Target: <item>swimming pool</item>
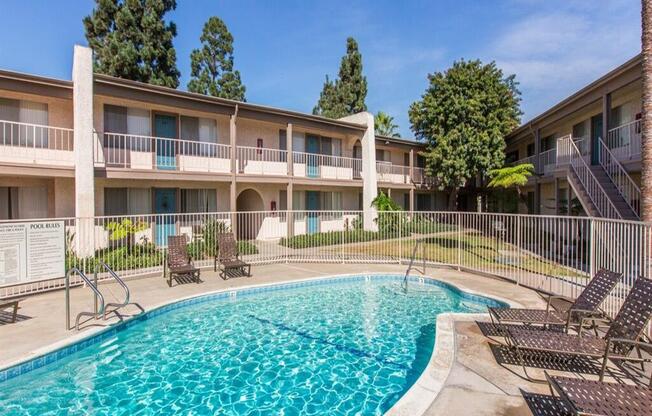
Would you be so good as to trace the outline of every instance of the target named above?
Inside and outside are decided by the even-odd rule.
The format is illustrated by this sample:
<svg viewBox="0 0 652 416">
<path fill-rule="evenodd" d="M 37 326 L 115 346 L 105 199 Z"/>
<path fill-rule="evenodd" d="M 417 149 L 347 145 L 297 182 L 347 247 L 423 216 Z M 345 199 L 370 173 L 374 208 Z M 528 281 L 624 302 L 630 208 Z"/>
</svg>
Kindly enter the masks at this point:
<svg viewBox="0 0 652 416">
<path fill-rule="evenodd" d="M 394 404 L 418 378 L 430 359 L 434 343 L 436 315 L 443 312 L 484 312 L 487 305 L 501 305 L 498 301 L 467 294 L 436 280 L 411 281 L 407 295 L 400 290 L 401 275 L 353 276 L 323 279 L 215 294 L 180 302 L 151 312 L 136 322 L 121 326 L 78 345 L 75 351 L 41 358 L 52 363 L 9 379 L 0 385 L 0 407 L 6 414 L 31 415 L 83 413 L 109 415 L 136 414 L 218 414 L 233 415 L 266 414 L 382 414 Z"/>
</svg>

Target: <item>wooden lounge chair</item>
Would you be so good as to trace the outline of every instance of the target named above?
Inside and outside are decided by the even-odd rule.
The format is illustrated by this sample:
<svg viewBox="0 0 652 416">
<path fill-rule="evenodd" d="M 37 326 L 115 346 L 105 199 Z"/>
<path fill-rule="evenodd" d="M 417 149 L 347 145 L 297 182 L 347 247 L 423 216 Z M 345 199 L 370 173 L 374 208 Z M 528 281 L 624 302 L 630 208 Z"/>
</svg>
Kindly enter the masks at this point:
<svg viewBox="0 0 652 416">
<path fill-rule="evenodd" d="M 180 236 L 168 236 L 168 253 L 166 263 L 167 274 L 164 269 L 164 276 L 167 275 L 168 281 L 168 285 L 172 287 L 172 280 L 188 279 L 197 283 L 201 283 L 199 269 L 195 267 L 187 250 L 187 238 L 185 234 Z"/>
<path fill-rule="evenodd" d="M 218 248 L 214 260 L 214 272 L 219 269 L 221 277 L 225 280 L 228 278 L 228 272 L 234 270 L 239 270 L 246 276 L 251 277 L 251 265 L 245 262 L 240 259 L 240 254 L 237 247 L 236 241 L 232 233 L 222 233 L 217 235 Z"/>
<path fill-rule="evenodd" d="M 578 323 L 583 317 L 603 315 L 599 308 L 602 303 L 622 277 L 622 273 L 613 272 L 602 268 L 595 275 L 580 294 L 574 301 L 562 296 L 549 296 L 546 309 L 498 308 L 492 307 L 488 309 L 493 324 L 498 328 L 504 324 L 547 325 L 566 325 L 567 331 L 571 324 Z M 551 306 L 556 299 L 567 300 L 568 307 L 555 309 Z"/>
<path fill-rule="evenodd" d="M 18 313 L 19 303 L 24 299 L 0 299 L 0 311 L 8 309 L 12 310 L 9 315 L 9 319 L 7 320 L 1 319 L 5 323 L 15 323 L 17 319 Z"/>
<path fill-rule="evenodd" d="M 553 397 L 556 392 L 574 414 L 579 415 L 642 415 L 652 415 L 652 385 L 647 387 L 580 379 L 566 377 L 552 376 L 546 374 Z"/>
<path fill-rule="evenodd" d="M 599 380 L 603 379 L 608 359 L 643 362 L 651 360 L 641 354 L 641 341 L 648 323 L 652 317 L 652 280 L 640 277 L 635 282 L 617 315 L 611 323 L 603 338 L 582 333 L 585 322 L 608 321 L 593 317 L 582 319 L 579 329 L 578 334 L 572 334 L 515 327 L 506 329 L 507 345 L 515 350 L 519 361 L 524 370 L 526 377 L 532 381 L 541 381 L 529 377 L 525 363 L 524 354 L 550 353 L 564 359 L 579 357 L 602 359 L 602 367 Z M 630 354 L 635 348 L 638 354 L 635 358 Z"/>
</svg>

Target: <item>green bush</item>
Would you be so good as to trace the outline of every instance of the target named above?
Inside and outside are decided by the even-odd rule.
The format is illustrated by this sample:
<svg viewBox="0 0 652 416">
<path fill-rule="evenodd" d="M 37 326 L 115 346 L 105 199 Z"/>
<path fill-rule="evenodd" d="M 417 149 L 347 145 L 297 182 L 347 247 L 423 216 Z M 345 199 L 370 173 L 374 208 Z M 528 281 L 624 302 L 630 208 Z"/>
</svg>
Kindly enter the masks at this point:
<svg viewBox="0 0 652 416">
<path fill-rule="evenodd" d="M 387 236 L 375 231 L 367 231 L 359 229 L 345 231 L 334 231 L 321 233 L 307 234 L 294 236 L 290 238 L 282 238 L 279 244 L 291 248 L 303 248 L 342 244 L 377 240 L 383 238 L 388 238 Z"/>
<path fill-rule="evenodd" d="M 100 261 L 104 262 L 115 271 L 124 270 L 153 267 L 162 265 L 164 258 L 163 252 L 150 242 L 146 244 L 138 244 L 131 247 L 123 246 L 115 248 L 98 250 L 95 255 L 85 258 L 80 258 L 70 251 L 66 257 L 66 269 L 73 267 L 77 267 L 84 273 L 89 274 L 94 272 L 96 265 L 100 265 Z"/>
</svg>

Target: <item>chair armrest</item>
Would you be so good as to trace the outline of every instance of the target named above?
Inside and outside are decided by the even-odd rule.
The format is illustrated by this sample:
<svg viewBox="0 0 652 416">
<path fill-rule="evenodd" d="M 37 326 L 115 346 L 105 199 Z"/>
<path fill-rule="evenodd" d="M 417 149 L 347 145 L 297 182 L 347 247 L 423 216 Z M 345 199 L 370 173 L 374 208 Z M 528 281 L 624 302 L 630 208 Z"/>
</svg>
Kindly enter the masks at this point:
<svg viewBox="0 0 652 416">
<path fill-rule="evenodd" d="M 572 299 L 566 296 L 560 295 L 548 295 L 547 300 L 546 312 L 547 311 L 549 311 L 553 300 L 562 300 L 571 304 L 574 302 Z M 557 310 L 554 306 L 552 307 L 556 310 Z"/>
</svg>

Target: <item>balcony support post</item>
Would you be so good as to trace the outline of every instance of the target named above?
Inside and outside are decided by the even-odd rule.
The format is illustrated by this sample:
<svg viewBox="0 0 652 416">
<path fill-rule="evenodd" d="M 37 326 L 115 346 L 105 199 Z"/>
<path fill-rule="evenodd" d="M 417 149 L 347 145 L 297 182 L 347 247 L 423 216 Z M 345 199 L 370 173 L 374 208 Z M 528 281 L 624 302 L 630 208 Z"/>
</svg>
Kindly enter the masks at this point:
<svg viewBox="0 0 652 416">
<path fill-rule="evenodd" d="M 414 210 L 415 190 L 413 186 L 409 191 L 409 211 L 413 212 Z"/>
<path fill-rule="evenodd" d="M 286 138 L 287 172 L 289 177 L 293 177 L 293 125 L 288 122 L 286 130 Z M 287 209 L 291 209 L 289 205 Z"/>
<path fill-rule="evenodd" d="M 230 145 L 231 167 L 230 199 L 231 223 L 231 227 L 232 231 L 237 238 L 237 197 L 236 165 L 236 154 L 237 132 L 236 123 L 238 107 L 236 105 L 235 113 L 230 118 Z"/>
<path fill-rule="evenodd" d="M 609 129 L 610 129 L 609 122 L 611 110 L 611 93 L 605 93 L 602 97 L 602 130 L 600 134 L 603 141 L 607 142 L 607 137 Z M 596 143 L 596 145 L 591 147 L 593 149 L 599 149 L 599 147 Z M 600 155 L 597 155 L 596 159 L 599 163 L 600 159 Z"/>
<path fill-rule="evenodd" d="M 292 212 L 293 208 L 293 182 L 291 178 L 290 179 L 287 186 L 286 195 L 286 203 L 287 213 L 286 217 L 287 225 L 287 238 L 294 236 L 294 220 Z"/>
</svg>

